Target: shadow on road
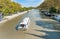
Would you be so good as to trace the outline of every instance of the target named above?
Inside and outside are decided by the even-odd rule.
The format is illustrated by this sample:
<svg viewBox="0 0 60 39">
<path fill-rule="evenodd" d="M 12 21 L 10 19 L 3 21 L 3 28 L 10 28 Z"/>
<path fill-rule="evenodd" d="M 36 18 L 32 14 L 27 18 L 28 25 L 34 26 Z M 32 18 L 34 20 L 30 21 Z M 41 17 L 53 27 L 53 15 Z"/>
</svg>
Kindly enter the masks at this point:
<svg viewBox="0 0 60 39">
<path fill-rule="evenodd" d="M 36 21 L 36 25 L 40 26 L 44 28 L 52 29 L 56 30 L 60 30 L 60 23 L 52 21 L 48 20 L 50 21 L 46 21 L 38 20 Z"/>
<path fill-rule="evenodd" d="M 35 31 L 47 33 L 47 34 L 44 39 L 60 39 L 60 32 L 58 31 L 51 31 L 47 30 L 49 31 L 45 30 L 35 30 Z"/>
<path fill-rule="evenodd" d="M 36 25 L 42 27 L 44 29 L 38 29 L 40 30 L 35 29 L 35 31 L 39 32 L 43 32 L 48 34 L 43 38 L 46 39 L 60 39 L 60 24 L 57 22 L 52 21 L 48 21 L 42 20 L 44 21 L 40 20 L 37 20 L 36 23 Z"/>
<path fill-rule="evenodd" d="M 36 34 L 29 33 L 25 33 L 33 36 L 35 36 L 41 38 L 45 38 L 45 36 L 41 36 Z"/>
</svg>

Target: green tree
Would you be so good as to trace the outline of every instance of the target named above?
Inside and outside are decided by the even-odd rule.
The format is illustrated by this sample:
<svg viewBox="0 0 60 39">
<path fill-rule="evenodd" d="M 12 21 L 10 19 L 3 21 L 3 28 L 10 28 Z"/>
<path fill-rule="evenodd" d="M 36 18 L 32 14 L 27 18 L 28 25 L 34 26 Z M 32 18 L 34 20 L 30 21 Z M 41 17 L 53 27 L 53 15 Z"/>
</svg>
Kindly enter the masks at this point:
<svg viewBox="0 0 60 39">
<path fill-rule="evenodd" d="M 0 0 L 0 12 L 3 12 L 5 16 L 6 15 L 12 14 L 21 10 L 19 9 L 23 7 L 20 6 L 22 5 L 15 2 L 11 2 L 11 0 Z"/>
<path fill-rule="evenodd" d="M 56 13 L 56 8 L 55 7 L 51 7 L 49 11 L 51 13 Z"/>
</svg>

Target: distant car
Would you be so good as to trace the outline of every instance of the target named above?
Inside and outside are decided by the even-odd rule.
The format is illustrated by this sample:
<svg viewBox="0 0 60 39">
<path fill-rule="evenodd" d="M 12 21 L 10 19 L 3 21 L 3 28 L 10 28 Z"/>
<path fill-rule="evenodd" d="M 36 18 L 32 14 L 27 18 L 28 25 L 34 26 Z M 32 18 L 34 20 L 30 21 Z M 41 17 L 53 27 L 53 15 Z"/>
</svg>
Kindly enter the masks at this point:
<svg viewBox="0 0 60 39">
<path fill-rule="evenodd" d="M 46 12 L 43 14 L 50 17 L 52 15 L 50 13 Z"/>
<path fill-rule="evenodd" d="M 54 18 L 55 20 L 60 21 L 60 15 L 55 15 Z"/>
<path fill-rule="evenodd" d="M 47 16 L 52 17 L 50 16 L 55 16 L 55 15 L 48 12 L 45 12 L 44 15 Z"/>
<path fill-rule="evenodd" d="M 18 25 L 16 28 L 16 30 L 27 30 L 30 23 L 30 21 L 29 17 L 25 17 L 27 18 L 23 18 L 25 19 L 19 24 Z"/>
</svg>

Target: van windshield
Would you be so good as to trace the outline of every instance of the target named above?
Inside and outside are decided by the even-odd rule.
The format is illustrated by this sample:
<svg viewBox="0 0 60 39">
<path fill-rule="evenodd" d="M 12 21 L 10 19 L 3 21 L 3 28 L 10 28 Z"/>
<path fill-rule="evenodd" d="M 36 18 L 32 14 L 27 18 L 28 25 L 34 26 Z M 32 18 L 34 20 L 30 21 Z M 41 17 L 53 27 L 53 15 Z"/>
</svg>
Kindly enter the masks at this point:
<svg viewBox="0 0 60 39">
<path fill-rule="evenodd" d="M 22 27 L 23 27 L 26 25 L 24 24 L 19 25 Z"/>
</svg>

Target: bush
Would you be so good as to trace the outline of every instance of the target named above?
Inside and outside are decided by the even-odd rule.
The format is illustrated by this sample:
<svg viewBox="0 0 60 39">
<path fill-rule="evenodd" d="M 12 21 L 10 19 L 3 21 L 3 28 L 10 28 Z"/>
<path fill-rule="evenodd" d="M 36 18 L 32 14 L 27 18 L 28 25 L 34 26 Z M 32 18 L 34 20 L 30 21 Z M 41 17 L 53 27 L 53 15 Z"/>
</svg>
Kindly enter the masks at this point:
<svg viewBox="0 0 60 39">
<path fill-rule="evenodd" d="M 51 7 L 49 11 L 51 13 L 56 13 L 56 9 L 57 10 L 55 7 Z"/>
</svg>

